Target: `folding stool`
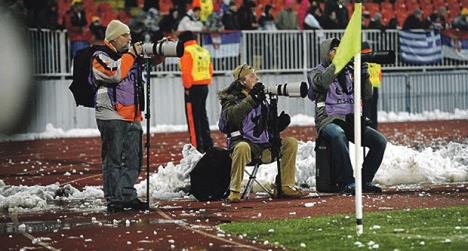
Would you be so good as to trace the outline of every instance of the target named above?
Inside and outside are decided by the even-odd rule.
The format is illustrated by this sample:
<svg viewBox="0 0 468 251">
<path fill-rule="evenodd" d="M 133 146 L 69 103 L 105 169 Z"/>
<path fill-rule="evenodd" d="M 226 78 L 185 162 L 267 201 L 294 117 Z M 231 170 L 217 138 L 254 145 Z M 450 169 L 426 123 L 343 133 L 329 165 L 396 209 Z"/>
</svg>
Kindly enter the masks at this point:
<svg viewBox="0 0 468 251">
<path fill-rule="evenodd" d="M 260 187 L 263 190 L 271 196 L 274 196 L 273 192 L 258 181 L 256 179 L 256 175 L 261 164 L 262 164 L 261 160 L 254 160 L 248 164 L 246 165 L 249 166 L 254 166 L 254 167 L 251 173 L 244 169 L 244 171 L 248 176 L 249 174 L 249 179 L 246 186 L 241 198 L 246 200 L 246 198 L 247 200 L 252 189 L 253 183 L 256 182 Z"/>
</svg>

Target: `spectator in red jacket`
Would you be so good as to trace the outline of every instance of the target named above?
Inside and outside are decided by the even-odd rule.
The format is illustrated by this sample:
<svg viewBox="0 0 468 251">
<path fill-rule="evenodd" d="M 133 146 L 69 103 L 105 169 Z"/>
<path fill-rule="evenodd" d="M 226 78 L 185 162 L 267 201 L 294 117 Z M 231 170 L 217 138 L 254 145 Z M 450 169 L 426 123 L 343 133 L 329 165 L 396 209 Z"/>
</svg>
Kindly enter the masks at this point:
<svg viewBox="0 0 468 251">
<path fill-rule="evenodd" d="M 85 48 L 89 46 L 88 37 L 86 26 L 87 26 L 86 14 L 83 8 L 82 4 L 82 0 L 73 0 L 71 8 L 66 13 L 64 17 L 64 23 L 67 30 L 71 48 L 71 55 L 73 58 L 78 50 Z"/>
</svg>

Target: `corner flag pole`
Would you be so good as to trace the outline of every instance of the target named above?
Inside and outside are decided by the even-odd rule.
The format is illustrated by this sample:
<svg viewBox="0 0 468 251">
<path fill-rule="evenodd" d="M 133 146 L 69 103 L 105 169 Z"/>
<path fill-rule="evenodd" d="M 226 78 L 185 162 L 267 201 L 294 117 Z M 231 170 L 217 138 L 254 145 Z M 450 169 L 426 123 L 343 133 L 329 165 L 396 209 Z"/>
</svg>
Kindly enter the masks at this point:
<svg viewBox="0 0 468 251">
<path fill-rule="evenodd" d="M 356 231 L 357 235 L 363 234 L 363 219 L 362 196 L 362 171 L 361 173 L 363 159 L 362 161 L 361 134 L 361 89 L 361 54 L 360 50 L 354 57 L 354 131 L 355 153 L 355 163 L 354 167 L 355 185 L 355 199 L 356 221 Z M 359 8 L 359 12 L 361 12 L 361 5 L 360 1 L 356 1 L 356 3 L 354 7 L 355 11 Z M 362 35 L 360 31 L 359 36 L 355 37 L 360 41 L 356 41 L 360 45 L 362 42 Z"/>
<path fill-rule="evenodd" d="M 363 215 L 362 208 L 362 200 L 361 171 L 362 165 L 361 134 L 361 82 L 361 55 L 360 57 L 362 38 L 362 5 L 360 0 L 357 0 L 354 6 L 354 11 L 345 31 L 332 62 L 335 66 L 335 74 L 338 74 L 350 61 L 354 56 L 354 116 L 355 150 L 355 166 L 354 164 L 355 182 L 356 187 L 355 190 L 356 224 L 356 230 L 358 235 L 363 234 L 363 223 L 362 219 Z"/>
<path fill-rule="evenodd" d="M 357 54 L 354 58 L 354 124 L 354 130 L 355 152 L 355 166 L 354 170 L 355 182 L 355 198 L 356 220 L 356 229 L 357 235 L 361 235 L 363 232 L 363 227 L 362 192 L 362 174 L 361 176 L 362 162 L 361 133 L 361 84 L 360 86 L 361 78 L 361 72 L 360 68 L 361 60 L 361 55 Z"/>
</svg>

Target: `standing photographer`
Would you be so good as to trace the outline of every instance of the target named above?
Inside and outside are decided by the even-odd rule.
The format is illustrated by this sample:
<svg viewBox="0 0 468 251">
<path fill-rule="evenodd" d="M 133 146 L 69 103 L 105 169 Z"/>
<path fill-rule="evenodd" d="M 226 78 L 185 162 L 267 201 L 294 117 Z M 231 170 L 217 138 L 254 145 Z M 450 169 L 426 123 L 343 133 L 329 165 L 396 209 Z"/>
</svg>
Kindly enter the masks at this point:
<svg viewBox="0 0 468 251">
<path fill-rule="evenodd" d="M 343 193 L 354 193 L 355 189 L 353 170 L 349 154 L 349 141 L 354 141 L 354 123 L 353 119 L 354 107 L 354 85 L 350 69 L 346 67 L 335 76 L 335 66 L 331 63 L 334 57 L 340 41 L 334 37 L 321 42 L 320 46 L 321 64 L 314 68 L 308 77 L 310 86 L 309 91 L 309 97 L 315 99 L 315 121 L 317 133 L 322 140 L 326 140 L 330 144 L 332 170 L 336 173 L 336 182 Z M 374 185 L 372 181 L 382 161 L 387 142 L 384 136 L 379 132 L 366 125 L 363 120 L 362 127 L 362 145 L 370 148 L 369 152 L 364 159 L 362 172 L 363 178 L 362 192 L 374 192 L 378 193 L 382 192 L 381 188 Z M 369 74 L 367 70 L 367 63 L 362 64 L 361 72 L 363 95 L 365 99 L 372 96 L 372 86 L 369 80 Z"/>
<path fill-rule="evenodd" d="M 139 85 L 137 80 L 142 72 L 137 61 L 137 57 L 142 51 L 141 43 L 136 43 L 131 46 L 131 38 L 129 26 L 117 20 L 112 20 L 106 28 L 104 45 L 93 54 L 92 70 L 95 83 L 98 87 L 95 106 L 97 125 L 101 135 L 102 145 L 102 151 L 104 194 L 108 202 L 107 208 L 109 212 L 121 211 L 125 208 L 130 208 L 136 210 L 147 210 L 147 204 L 139 201 L 134 184 L 138 179 L 142 163 L 142 144 L 141 109 L 144 100 L 143 87 Z"/>
<path fill-rule="evenodd" d="M 253 160 L 261 160 L 262 163 L 269 163 L 273 161 L 270 140 L 271 136 L 268 130 L 268 108 L 265 103 L 265 95 L 263 83 L 259 83 L 255 70 L 247 64 L 243 64 L 238 66 L 233 72 L 234 82 L 228 87 L 218 93 L 222 108 L 221 117 L 220 121 L 224 121 L 223 126 L 228 137 L 228 147 L 231 152 L 232 163 L 231 168 L 230 194 L 228 198 L 229 202 L 240 202 L 240 188 L 245 166 Z M 286 198 L 298 198 L 302 196 L 302 193 L 294 188 L 296 167 L 297 139 L 290 137 L 282 139 L 276 144 L 281 145 L 280 154 L 281 162 L 280 166 L 281 174 L 281 195 Z M 290 120 L 289 115 L 283 113 L 279 116 L 277 127 L 279 131 L 284 130 L 289 124 Z"/>
</svg>

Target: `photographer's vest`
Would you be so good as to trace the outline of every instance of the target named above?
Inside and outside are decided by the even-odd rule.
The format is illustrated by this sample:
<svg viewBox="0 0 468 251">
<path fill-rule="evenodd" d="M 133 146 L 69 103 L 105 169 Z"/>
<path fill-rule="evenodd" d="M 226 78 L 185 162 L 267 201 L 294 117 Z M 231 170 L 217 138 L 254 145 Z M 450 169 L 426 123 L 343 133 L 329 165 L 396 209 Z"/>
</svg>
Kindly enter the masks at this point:
<svg viewBox="0 0 468 251">
<path fill-rule="evenodd" d="M 339 82 L 336 76 L 328 88 L 326 93 L 326 97 L 324 101 L 316 100 L 318 108 L 325 106 L 325 111 L 328 116 L 333 115 L 345 115 L 350 114 L 354 112 L 354 89 L 350 73 L 348 70 L 345 74 L 346 81 L 343 87 Z M 323 73 L 325 71 L 325 67 L 321 64 L 317 66 L 318 70 Z"/>
<path fill-rule="evenodd" d="M 224 114 L 222 112 L 218 124 L 218 126 L 221 132 L 227 134 L 227 148 L 230 149 L 233 141 L 241 138 L 249 142 L 256 144 L 268 144 L 270 139 L 268 131 L 268 127 L 265 118 L 266 115 L 262 115 L 262 105 L 258 105 L 249 112 L 242 121 L 241 128 L 232 128 L 227 122 L 224 118 Z M 236 101 L 237 105 L 243 99 L 240 99 Z M 266 111 L 268 111 L 266 105 L 265 107 Z"/>
<path fill-rule="evenodd" d="M 138 75 L 141 71 L 137 68 L 139 67 L 137 61 L 135 61 L 125 78 L 121 82 L 116 85 L 103 83 L 96 83 L 100 87 L 97 92 L 97 94 L 106 88 L 107 89 L 107 93 L 113 108 L 125 121 L 141 121 L 142 119 L 140 107 L 143 107 L 143 87 L 138 87 Z M 103 54 L 111 58 L 115 61 L 119 59 L 121 55 L 108 48 L 97 51 L 92 56 L 97 59 L 97 54 Z"/>
<path fill-rule="evenodd" d="M 197 44 L 195 40 L 191 40 L 184 43 L 184 54 L 181 59 L 182 79 L 184 87 L 187 89 L 192 87 L 192 85 L 207 85 L 211 84 L 212 78 L 212 72 L 211 59 L 210 55 L 208 51 Z"/>
</svg>

